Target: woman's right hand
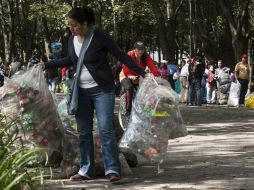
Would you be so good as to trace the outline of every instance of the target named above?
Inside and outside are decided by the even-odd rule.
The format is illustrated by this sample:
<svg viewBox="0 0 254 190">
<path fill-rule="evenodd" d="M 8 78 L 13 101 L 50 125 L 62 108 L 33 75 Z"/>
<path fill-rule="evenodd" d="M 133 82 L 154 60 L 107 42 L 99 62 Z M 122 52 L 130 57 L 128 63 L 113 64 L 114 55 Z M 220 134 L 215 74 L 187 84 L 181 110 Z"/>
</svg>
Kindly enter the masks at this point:
<svg viewBox="0 0 254 190">
<path fill-rule="evenodd" d="M 44 62 L 40 62 L 38 63 L 34 66 L 39 67 L 41 67 L 44 71 L 45 67 L 45 63 Z"/>
<path fill-rule="evenodd" d="M 146 72 L 145 77 L 152 77 L 155 76 L 151 73 L 147 73 Z"/>
</svg>

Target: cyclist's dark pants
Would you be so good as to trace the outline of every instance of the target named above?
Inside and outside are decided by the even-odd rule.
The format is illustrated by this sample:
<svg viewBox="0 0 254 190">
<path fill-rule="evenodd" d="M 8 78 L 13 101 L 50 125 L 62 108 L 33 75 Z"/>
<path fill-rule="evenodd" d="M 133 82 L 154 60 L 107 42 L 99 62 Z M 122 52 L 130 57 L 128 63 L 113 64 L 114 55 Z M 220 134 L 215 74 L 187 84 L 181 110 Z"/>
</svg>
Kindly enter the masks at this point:
<svg viewBox="0 0 254 190">
<path fill-rule="evenodd" d="M 124 78 L 121 82 L 122 87 L 123 85 L 124 90 L 126 93 L 126 111 L 129 112 L 131 111 L 132 106 L 132 102 L 134 90 L 138 85 L 134 85 L 131 80 L 132 79 L 126 78 Z"/>
</svg>

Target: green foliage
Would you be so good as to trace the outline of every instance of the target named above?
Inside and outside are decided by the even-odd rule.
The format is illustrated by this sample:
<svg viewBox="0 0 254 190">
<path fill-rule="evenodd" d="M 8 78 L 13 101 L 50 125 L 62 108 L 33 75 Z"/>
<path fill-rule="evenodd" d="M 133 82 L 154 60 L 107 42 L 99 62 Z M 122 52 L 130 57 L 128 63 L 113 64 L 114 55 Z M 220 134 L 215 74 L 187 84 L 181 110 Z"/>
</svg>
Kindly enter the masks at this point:
<svg viewBox="0 0 254 190">
<path fill-rule="evenodd" d="M 143 0 L 138 1 L 120 1 L 114 6 L 114 10 L 116 15 L 116 20 L 118 32 L 118 41 L 119 45 L 129 51 L 133 46 L 133 45 L 136 40 L 140 40 L 144 41 L 149 49 L 153 49 L 156 43 L 157 35 L 156 36 L 157 31 L 156 22 L 154 15 L 151 8 L 147 2 Z M 112 20 L 111 23 L 112 25 Z"/>
<path fill-rule="evenodd" d="M 21 126 L 22 121 L 18 120 L 12 121 L 8 121 L 7 117 L 0 115 L 0 185 L 1 189 L 6 190 L 12 189 L 15 190 L 19 190 L 28 185 L 30 187 L 35 190 L 34 184 L 39 182 L 42 184 L 45 176 L 39 167 L 28 168 L 27 165 L 33 163 L 33 164 L 37 162 L 38 154 L 43 150 L 38 148 L 24 148 L 22 139 L 19 136 L 19 131 L 18 127 Z"/>
<path fill-rule="evenodd" d="M 62 34 L 64 30 L 66 27 L 66 15 L 68 11 L 72 8 L 68 5 L 64 3 L 62 4 L 51 1 L 53 2 L 46 4 L 34 3 L 30 5 L 30 9 L 29 20 L 33 21 L 35 20 L 39 22 L 38 25 L 39 25 L 38 30 L 39 35 L 37 36 L 38 38 L 43 37 L 45 37 L 45 27 L 46 27 L 44 22 L 43 19 L 47 22 L 47 29 L 48 29 L 50 33 L 52 38 L 51 40 L 53 41 L 57 41 Z"/>
<path fill-rule="evenodd" d="M 235 18 L 238 19 L 239 19 L 241 15 L 240 16 L 242 9 L 241 5 L 237 4 L 233 5 L 232 6 L 232 12 Z"/>
<path fill-rule="evenodd" d="M 225 24 L 226 26 L 225 19 L 221 16 L 217 16 L 216 19 L 216 24 L 215 22 L 216 29 L 216 33 L 218 37 L 222 37 L 225 31 Z"/>
<path fill-rule="evenodd" d="M 37 52 L 41 55 L 45 52 L 45 42 L 59 41 L 63 34 L 66 28 L 65 21 L 66 14 L 74 4 L 80 6 L 91 6 L 94 10 L 98 26 L 101 27 L 116 39 L 119 46 L 126 51 L 132 48 L 134 42 L 138 39 L 145 41 L 149 50 L 153 50 L 158 49 L 158 28 L 159 24 L 155 19 L 155 14 L 151 8 L 148 0 L 78 0 L 72 1 L 68 0 L 34 1 L 36 0 L 26 1 L 0 1 L 0 5 L 2 9 L 0 16 L 0 41 L 2 45 L 0 49 L 0 59 L 8 61 L 7 57 L 23 56 L 23 60 L 27 60 L 31 57 L 32 53 Z M 220 6 L 219 0 L 209 1 L 196 0 L 192 2 L 192 25 L 193 41 L 195 48 L 207 51 L 214 49 L 217 56 L 218 47 L 222 47 L 231 42 L 232 35 L 225 34 L 225 31 L 229 31 L 228 19 L 225 15 L 226 11 Z M 158 0 L 156 2 L 162 12 L 165 22 L 165 26 L 168 26 L 169 20 L 167 20 L 167 5 L 174 7 L 170 13 L 176 14 L 176 23 L 175 28 L 176 32 L 176 36 L 171 36 L 167 34 L 168 38 L 176 38 L 170 41 L 177 41 L 178 48 L 184 51 L 188 51 L 189 47 L 189 1 L 184 1 L 180 9 L 176 9 L 182 1 L 168 1 Z M 235 1 L 225 0 L 225 5 L 228 9 L 229 13 L 232 17 L 233 23 L 237 26 L 242 14 L 243 6 L 246 1 Z M 254 20 L 254 0 L 249 3 L 248 10 L 248 14 L 245 18 L 243 27 L 240 31 L 248 37 L 253 36 Z M 207 53 L 211 55 L 215 53 L 211 52 Z M 169 31 L 172 27 L 165 29 Z M 233 47 L 227 47 L 228 50 Z"/>
<path fill-rule="evenodd" d="M 70 6 L 69 6 L 66 4 L 55 4 L 57 3 L 47 4 L 34 3 L 30 5 L 30 11 L 31 11 L 28 18 L 31 20 L 41 20 L 42 18 L 46 18 L 50 25 L 51 25 L 58 28 L 58 29 L 62 29 L 65 25 L 66 13 L 70 10 Z"/>
</svg>

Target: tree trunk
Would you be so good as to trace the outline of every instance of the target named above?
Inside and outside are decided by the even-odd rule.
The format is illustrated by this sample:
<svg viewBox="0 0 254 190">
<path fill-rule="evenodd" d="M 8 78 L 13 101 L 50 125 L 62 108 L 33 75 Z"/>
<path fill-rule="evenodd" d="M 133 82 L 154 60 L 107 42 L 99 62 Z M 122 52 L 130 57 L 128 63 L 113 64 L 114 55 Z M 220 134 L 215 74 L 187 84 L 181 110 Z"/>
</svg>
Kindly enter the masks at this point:
<svg viewBox="0 0 254 190">
<path fill-rule="evenodd" d="M 4 62 L 8 64 L 9 64 L 11 59 L 11 55 L 10 48 L 9 38 L 8 34 L 4 33 L 3 35 L 4 39 L 4 51 L 5 55 L 4 59 L 5 57 Z"/>
<path fill-rule="evenodd" d="M 46 54 L 46 56 L 49 60 L 51 53 L 50 55 L 50 50 L 49 46 L 50 42 L 45 38 L 44 39 L 44 46 Z"/>
<path fill-rule="evenodd" d="M 28 61 L 31 57 L 32 56 L 32 52 L 35 34 L 36 34 L 37 26 L 37 21 L 29 21 L 28 19 L 28 15 L 30 10 L 29 9 L 29 4 L 22 1 L 21 6 L 22 18 L 23 18 L 21 22 L 23 23 L 23 35 L 22 33 L 23 39 L 22 43 L 23 45 L 23 52 L 24 62 L 28 62 Z"/>
<path fill-rule="evenodd" d="M 235 35 L 233 36 L 232 37 L 232 45 L 234 53 L 235 59 L 236 62 L 240 60 L 241 58 L 241 54 L 243 53 L 247 53 L 248 45 L 248 40 L 247 38 L 243 36 L 239 36 L 239 37 Z"/>
<path fill-rule="evenodd" d="M 163 55 L 163 59 L 169 60 L 173 58 L 171 57 L 170 56 L 170 50 L 168 41 L 167 36 L 167 29 L 165 24 L 165 20 L 163 16 L 162 12 L 160 8 L 157 0 L 147 0 L 151 5 L 155 16 L 157 21 L 158 27 L 158 34 L 161 47 L 161 48 Z"/>
<path fill-rule="evenodd" d="M 1 59 L 4 63 L 5 65 L 6 63 L 6 46 L 5 48 L 6 40 L 6 31 L 5 33 L 6 28 L 4 24 L 5 23 L 4 20 L 4 6 L 2 1 L 0 1 L 1 5 L 0 3 L 0 37 L 2 38 L 2 42 L 3 44 L 1 50 L 0 48 L 1 55 Z"/>
<path fill-rule="evenodd" d="M 51 33 L 48 26 L 47 20 L 44 16 L 43 21 L 43 27 L 45 32 L 44 45 L 46 56 L 48 59 L 50 56 L 50 50 L 49 45 L 51 41 Z"/>
<path fill-rule="evenodd" d="M 9 2 L 8 0 L 9 8 L 9 12 L 10 16 L 9 20 L 10 24 L 10 32 L 9 36 L 10 50 L 10 56 L 13 56 L 11 57 L 16 58 L 17 56 L 17 50 L 15 44 L 15 16 L 14 2 L 10 0 Z"/>
<path fill-rule="evenodd" d="M 176 51 L 177 47 L 176 42 L 176 29 L 177 25 L 175 15 L 175 7 L 174 0 L 166 0 L 167 8 L 167 36 L 169 47 L 169 54 L 170 60 L 176 60 L 178 56 Z"/>
<path fill-rule="evenodd" d="M 248 46 L 248 38 L 246 34 L 244 34 L 244 31 L 248 31 L 246 29 L 247 26 L 246 19 L 248 20 L 248 8 L 250 1 L 250 0 L 241 1 L 241 12 L 240 12 L 238 17 L 237 17 L 232 14 L 232 10 L 233 6 L 230 1 L 226 0 L 219 0 L 219 4 L 224 14 L 227 19 L 230 29 L 232 36 L 232 45 L 234 53 L 235 61 L 239 60 L 240 57 L 243 52 L 247 52 Z"/>
<path fill-rule="evenodd" d="M 1 2 L 1 8 L 0 6 L 1 11 L 0 13 L 1 19 L 0 17 L 2 26 L 3 33 L 4 51 L 4 63 L 8 65 L 11 61 L 11 40 L 12 38 L 11 27 L 10 23 L 13 21 L 11 21 L 10 10 L 10 5 L 6 0 L 5 2 Z M 6 15 L 9 15 L 9 19 L 6 18 Z M 6 21 L 6 20 L 8 20 L 7 24 Z"/>
</svg>

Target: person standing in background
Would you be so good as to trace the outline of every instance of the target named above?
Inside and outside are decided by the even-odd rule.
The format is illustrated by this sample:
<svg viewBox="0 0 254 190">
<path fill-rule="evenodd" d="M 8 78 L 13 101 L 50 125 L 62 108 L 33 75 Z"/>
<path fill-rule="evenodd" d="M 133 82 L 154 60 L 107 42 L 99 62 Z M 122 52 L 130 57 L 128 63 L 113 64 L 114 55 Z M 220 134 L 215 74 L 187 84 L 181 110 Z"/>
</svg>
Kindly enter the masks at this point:
<svg viewBox="0 0 254 190">
<path fill-rule="evenodd" d="M 168 65 L 167 66 L 169 74 L 169 80 L 168 80 L 170 83 L 173 90 L 176 90 L 175 81 L 174 73 L 175 75 L 175 73 L 179 73 L 179 69 L 177 65 L 176 66 L 175 61 L 168 61 Z"/>
<path fill-rule="evenodd" d="M 216 80 L 214 72 L 214 66 L 212 65 L 208 65 L 208 72 L 207 76 L 208 74 L 207 83 L 207 96 L 206 101 L 207 99 L 207 104 L 215 104 L 216 102 Z"/>
<path fill-rule="evenodd" d="M 250 86 L 249 82 L 251 81 L 250 78 L 250 66 L 247 61 L 248 57 L 248 55 L 244 53 L 241 57 L 242 58 L 241 62 L 237 63 L 235 67 L 235 75 L 236 81 L 238 81 L 241 85 L 240 91 L 239 106 L 244 106 L 244 102 L 245 96 L 247 92 L 248 88 L 248 86 Z"/>
<path fill-rule="evenodd" d="M 189 59 L 187 63 L 185 62 L 187 61 L 183 60 L 181 62 L 182 68 L 180 74 L 180 79 L 181 91 L 181 95 L 182 93 L 180 100 L 181 103 L 187 103 L 188 95 L 188 88 L 189 86 L 188 81 L 189 71 L 188 69 L 190 60 Z"/>
<path fill-rule="evenodd" d="M 218 76 L 222 71 L 223 73 L 223 65 L 222 60 L 218 60 L 217 64 L 217 68 L 215 68 L 215 76 Z"/>
<path fill-rule="evenodd" d="M 189 83 L 189 90 L 188 105 L 191 106 L 195 105 L 200 106 L 202 105 L 202 100 L 201 83 L 205 69 L 204 57 L 199 54 L 198 53 L 194 59 L 193 58 L 189 66 L 189 75 L 188 79 Z M 193 100 L 193 94 L 197 95 L 195 100 Z"/>
</svg>

